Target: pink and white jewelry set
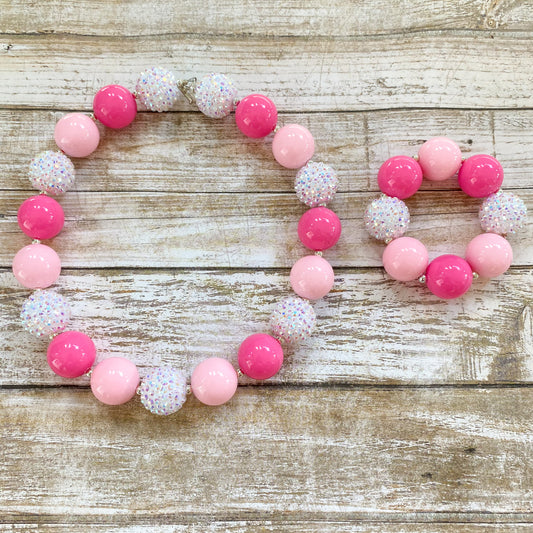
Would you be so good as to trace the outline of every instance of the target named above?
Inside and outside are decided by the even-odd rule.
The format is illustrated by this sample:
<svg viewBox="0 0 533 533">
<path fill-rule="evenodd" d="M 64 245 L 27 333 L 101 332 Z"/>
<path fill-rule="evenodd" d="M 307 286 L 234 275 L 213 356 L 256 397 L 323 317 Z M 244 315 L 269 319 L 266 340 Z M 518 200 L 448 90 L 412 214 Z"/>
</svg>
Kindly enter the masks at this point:
<svg viewBox="0 0 533 533">
<path fill-rule="evenodd" d="M 314 139 L 306 128 L 296 123 L 278 127 L 276 106 L 265 96 L 252 93 L 239 101 L 235 85 L 223 74 L 210 74 L 199 80 L 176 80 L 172 72 L 158 68 L 150 68 L 140 74 L 134 94 L 122 86 L 111 84 L 98 91 L 93 100 L 94 117 L 79 113 L 68 114 L 57 122 L 54 135 L 59 151 L 44 151 L 31 160 L 29 171 L 30 184 L 42 193 L 24 200 L 18 211 L 18 226 L 34 241 L 15 254 L 12 273 L 23 286 L 35 290 L 23 304 L 21 315 L 24 328 L 36 336 L 52 339 L 46 353 L 51 370 L 62 377 L 73 378 L 90 373 L 91 388 L 96 398 L 109 405 L 124 404 L 138 393 L 144 406 L 153 413 L 167 415 L 181 409 L 189 389 L 186 373 L 168 366 L 150 369 L 141 380 L 135 363 L 122 357 L 106 358 L 92 368 L 96 358 L 95 344 L 87 335 L 78 331 L 65 331 L 70 317 L 70 307 L 66 299 L 50 287 L 60 276 L 61 264 L 57 252 L 39 241 L 55 238 L 64 225 L 64 210 L 53 197 L 66 192 L 73 184 L 75 175 L 74 166 L 68 156 L 79 158 L 88 156 L 98 147 L 100 136 L 95 120 L 112 129 L 121 129 L 131 124 L 137 113 L 137 100 L 149 111 L 170 111 L 181 92 L 202 111 L 211 118 L 224 118 L 234 110 L 237 127 L 250 138 L 262 138 L 275 131 L 272 143 L 273 156 L 284 167 L 298 170 L 294 185 L 298 199 L 311 208 L 299 220 L 298 235 L 304 245 L 316 253 L 298 259 L 290 271 L 290 283 L 297 296 L 289 296 L 276 305 L 270 317 L 270 333 L 256 333 L 244 339 L 238 350 L 238 364 L 241 373 L 255 380 L 267 379 L 278 373 L 283 361 L 283 345 L 292 345 L 307 338 L 314 328 L 316 317 L 310 301 L 320 299 L 330 291 L 334 282 L 333 268 L 322 256 L 322 252 L 335 245 L 341 234 L 341 224 L 336 214 L 325 206 L 331 201 L 338 187 L 338 179 L 334 170 L 323 163 L 310 161 L 314 151 Z M 206 405 L 220 405 L 231 399 L 238 385 L 238 374 L 228 360 L 214 356 L 201 362 L 192 371 L 189 390 Z"/>
</svg>

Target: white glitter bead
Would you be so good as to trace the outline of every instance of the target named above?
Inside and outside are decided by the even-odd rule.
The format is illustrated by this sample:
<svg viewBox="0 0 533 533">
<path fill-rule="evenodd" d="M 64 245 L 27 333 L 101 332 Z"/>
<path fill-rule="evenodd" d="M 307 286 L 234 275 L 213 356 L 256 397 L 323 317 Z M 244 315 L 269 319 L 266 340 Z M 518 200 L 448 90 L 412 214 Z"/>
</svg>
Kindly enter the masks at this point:
<svg viewBox="0 0 533 533">
<path fill-rule="evenodd" d="M 73 184 L 75 177 L 74 165 L 68 157 L 61 152 L 49 151 L 43 151 L 31 160 L 29 168 L 29 179 L 33 187 L 46 193 L 52 195 L 57 195 L 66 192 Z"/>
<path fill-rule="evenodd" d="M 163 415 L 169 415 L 179 410 L 186 400 L 187 388 L 187 383 L 185 374 L 181 371 L 170 367 L 158 367 L 150 370 L 140 385 L 140 393 L 141 401 L 145 408 L 154 414 Z"/>
<path fill-rule="evenodd" d="M 379 240 L 386 241 L 402 236 L 406 231 L 410 221 L 410 216 L 409 211 L 405 203 L 400 199 L 383 194 L 378 198 L 371 202 L 365 211 L 364 216 L 365 225 L 368 232 L 374 237 Z"/>
<path fill-rule="evenodd" d="M 64 330 L 69 322 L 71 313 L 68 301 L 62 296 L 54 290 L 37 290 L 28 297 L 25 301 L 22 308 L 21 315 L 22 323 L 25 330 L 38 337 L 49 336 Z"/>
<path fill-rule="evenodd" d="M 273 335 L 288 344 L 295 344 L 302 341 L 310 336 L 315 325 L 316 319 L 315 312 L 309 301 L 303 299 L 295 296 L 291 296 L 283 300 L 277 304 L 270 318 L 270 327 Z"/>
<path fill-rule="evenodd" d="M 484 231 L 495 233 L 502 235 L 511 234 L 516 232 L 527 222 L 527 209 L 522 199 L 512 193 L 499 190 L 498 192 L 488 196 L 481 205 L 479 212 L 479 218 L 481 227 Z"/>
<path fill-rule="evenodd" d="M 211 118 L 222 118 L 230 114 L 234 108 L 234 102 L 237 97 L 238 92 L 232 81 L 223 74 L 213 73 L 203 77 L 198 84 L 195 93 L 196 103 L 200 111 Z"/>
<path fill-rule="evenodd" d="M 170 71 L 155 67 L 151 67 L 141 73 L 138 79 L 135 90 L 137 98 L 149 111 L 163 112 L 171 109 L 176 101 L 180 92 L 174 74 Z"/>
<path fill-rule="evenodd" d="M 310 207 L 314 207 L 327 204 L 332 200 L 337 190 L 339 182 L 337 175 L 334 169 L 324 163 L 310 161 L 298 171 L 295 180 L 295 190 L 299 200 Z"/>
</svg>

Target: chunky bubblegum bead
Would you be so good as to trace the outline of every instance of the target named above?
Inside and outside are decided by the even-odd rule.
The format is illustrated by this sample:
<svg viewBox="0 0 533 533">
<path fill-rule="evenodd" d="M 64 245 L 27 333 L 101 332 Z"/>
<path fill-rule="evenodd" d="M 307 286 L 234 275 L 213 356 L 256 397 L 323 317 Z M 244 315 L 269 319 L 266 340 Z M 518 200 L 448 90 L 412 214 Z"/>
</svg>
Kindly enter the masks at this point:
<svg viewBox="0 0 533 533">
<path fill-rule="evenodd" d="M 450 254 L 446 254 L 438 257 L 430 262 L 426 270 L 426 281 L 428 289 L 437 296 L 444 299 L 451 299 L 459 297 L 466 293 L 471 285 L 473 277 L 473 273 L 471 268 L 467 261 L 460 257 Z"/>
<path fill-rule="evenodd" d="M 207 405 L 215 406 L 225 403 L 231 399 L 235 393 L 238 383 L 237 373 L 231 364 L 225 359 L 213 357 L 205 360 L 198 364 L 193 371 L 191 378 L 191 390 L 198 400 Z"/>
<path fill-rule="evenodd" d="M 417 192 L 422 182 L 423 178 L 422 170 L 418 162 L 411 157 L 405 156 L 394 156 L 385 161 L 381 166 L 378 172 L 378 185 L 381 191 L 385 194 L 392 197 L 396 197 L 402 200 L 411 196 Z"/>
<path fill-rule="evenodd" d="M 315 207 L 324 204 L 328 204 L 333 198 L 338 188 L 339 180 L 336 171 L 331 167 L 321 162 L 310 161 L 298 171 L 295 180 L 295 191 L 299 200 L 310 207 Z"/>
<path fill-rule="evenodd" d="M 231 113 L 234 108 L 234 103 L 238 95 L 238 91 L 231 79 L 224 75 L 219 73 L 213 73 L 205 76 L 201 79 L 196 88 L 195 93 L 196 104 L 198 108 L 202 113 L 211 118 L 223 118 Z"/>
<path fill-rule="evenodd" d="M 258 333 L 247 337 L 241 344 L 238 351 L 238 361 L 240 369 L 243 373 L 253 379 L 262 380 L 267 379 L 275 375 L 281 368 L 283 361 L 283 351 L 280 342 L 276 339 L 268 334 Z"/>
<path fill-rule="evenodd" d="M 61 118 L 56 124 L 54 134 L 55 141 L 58 147 L 67 155 L 73 157 L 85 157 L 91 154 L 97 147 L 99 143 L 100 135 L 97 127 L 93 120 L 87 115 L 79 113 L 71 113 Z"/>
<path fill-rule="evenodd" d="M 453 177 L 460 167 L 462 162 L 462 156 L 460 148 L 455 142 L 448 138 L 444 137 L 435 137 L 425 142 L 420 148 L 418 153 L 419 163 L 422 169 L 424 177 L 431 181 L 442 181 Z"/>
<path fill-rule="evenodd" d="M 139 392 L 142 404 L 146 409 L 155 414 L 162 415 L 169 415 L 179 410 L 185 402 L 187 393 L 187 382 L 185 374 L 181 371 L 177 369 L 169 367 L 158 367 L 150 370 L 143 379 L 140 386 Z"/>
<path fill-rule="evenodd" d="M 330 248 L 337 243 L 341 234 L 341 223 L 337 215 L 332 211 L 325 207 L 315 207 L 305 212 L 300 219 L 298 226 L 298 235 L 302 243 L 308 248 L 315 251 L 322 251 Z"/>
<path fill-rule="evenodd" d="M 56 236 L 62 229 L 64 222 L 64 213 L 60 204 L 52 198 L 45 195 L 37 195 L 29 198 L 24 201 L 19 208 L 17 216 L 18 224 L 22 231 L 31 238 L 41 240 L 50 239 Z"/>
<path fill-rule="evenodd" d="M 12 267 L 15 278 L 25 287 L 33 289 L 40 289 L 45 288 L 53 284 L 60 275 L 61 265 L 60 259 L 56 252 L 50 247 L 42 244 L 31 244 L 22 248 L 14 257 Z"/>
<path fill-rule="evenodd" d="M 487 278 L 497 277 L 507 271 L 511 264 L 513 259 L 513 254 L 511 246 L 507 240 L 499 235 L 492 233 L 485 233 L 477 236 L 471 240 L 467 247 L 466 254 L 466 258 L 472 269 L 482 277 Z"/>
<path fill-rule="evenodd" d="M 126 127 L 135 119 L 137 112 L 137 105 L 135 99 L 130 91 L 122 86 L 113 84 L 104 87 L 97 92 L 93 100 L 93 109 L 95 117 L 104 125 L 113 129 L 120 129 Z"/>
<path fill-rule="evenodd" d="M 323 257 L 316 255 L 310 255 L 302 257 L 293 266 L 290 273 L 290 282 L 293 289 L 300 297 L 312 300 L 319 299 L 328 294 L 333 286 L 334 280 L 334 273 L 330 264 Z"/>
<path fill-rule="evenodd" d="M 367 207 L 364 213 L 364 218 L 365 226 L 369 234 L 378 240 L 387 241 L 400 237 L 404 234 L 408 227 L 410 222 L 410 214 L 407 205 L 400 199 L 382 194 L 381 196 L 373 200 Z"/>
<path fill-rule="evenodd" d="M 52 290 L 36 290 L 27 298 L 23 304 L 21 312 L 21 319 L 24 329 L 37 337 L 49 336 L 62 331 L 65 329 L 70 319 L 71 311 L 68 301 L 60 294 Z"/>
<path fill-rule="evenodd" d="M 290 296 L 279 302 L 274 309 L 270 317 L 270 328 L 274 337 L 290 345 L 295 344 L 304 340 L 312 334 L 316 321 L 316 315 L 312 306 L 309 301 L 295 296 Z"/>
<path fill-rule="evenodd" d="M 273 154 L 278 163 L 284 167 L 294 169 L 299 168 L 306 164 L 311 158 L 314 152 L 315 146 L 313 137 L 309 130 L 303 126 L 296 124 L 288 124 L 277 131 L 272 142 L 272 148 Z"/>
<path fill-rule="evenodd" d="M 96 349 L 92 340 L 86 335 L 77 331 L 68 331 L 55 336 L 47 348 L 47 360 L 50 367 L 56 374 L 66 378 L 75 378 L 87 373 L 92 366 L 96 356 Z"/>
<path fill-rule="evenodd" d="M 91 376 L 91 388 L 93 393 L 98 400 L 109 405 L 119 405 L 125 403 L 135 396 L 140 379 L 136 365 L 128 359 L 120 357 L 111 357 L 100 362 L 93 370 Z"/>
<path fill-rule="evenodd" d="M 75 178 L 75 171 L 74 166 L 69 158 L 61 152 L 55 151 L 45 151 L 40 153 L 31 160 L 29 167 L 29 179 L 32 187 L 51 195 L 57 195 L 65 192 L 73 185 Z"/>
<path fill-rule="evenodd" d="M 170 110 L 178 98 L 179 90 L 174 74 L 168 70 L 156 67 L 152 67 L 140 73 L 135 90 L 137 98 L 148 110 L 153 111 L 162 112 Z"/>
<path fill-rule="evenodd" d="M 401 281 L 411 281 L 419 278 L 426 270 L 428 263 L 428 253 L 426 247 L 419 240 L 409 237 L 401 237 L 390 242 L 384 250 L 382 259 L 384 267 L 387 272 L 393 279 Z"/>
<path fill-rule="evenodd" d="M 243 98 L 238 104 L 235 110 L 235 117 L 236 123 L 240 131 L 245 135 L 252 138 L 261 138 L 266 136 L 273 131 L 277 123 L 277 110 L 273 102 L 265 96 L 260 94 L 252 94 Z"/>
<path fill-rule="evenodd" d="M 458 181 L 459 185 L 464 192 L 471 197 L 480 198 L 488 196 L 498 191 L 503 182 L 504 176 L 503 169 L 500 163 L 492 156 L 485 154 L 471 156 L 464 161 L 458 173 Z"/>
<path fill-rule="evenodd" d="M 479 211 L 479 218 L 481 227 L 484 231 L 496 233 L 503 235 L 515 233 L 524 226 L 527 220 L 527 209 L 523 200 L 519 197 L 510 192 L 499 190 L 498 192 L 487 197 L 483 202 Z"/>
</svg>

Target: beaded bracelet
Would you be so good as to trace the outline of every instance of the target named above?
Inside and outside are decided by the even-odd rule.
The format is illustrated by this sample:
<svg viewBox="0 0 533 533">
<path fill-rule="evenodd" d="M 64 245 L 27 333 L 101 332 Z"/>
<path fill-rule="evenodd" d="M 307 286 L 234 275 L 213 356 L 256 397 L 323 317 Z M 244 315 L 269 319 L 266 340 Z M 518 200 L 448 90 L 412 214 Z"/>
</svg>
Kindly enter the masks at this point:
<svg viewBox="0 0 533 533">
<path fill-rule="evenodd" d="M 388 274 L 395 280 L 410 281 L 417 279 L 426 284 L 429 290 L 439 298 L 450 299 L 459 297 L 466 293 L 475 277 L 493 278 L 502 274 L 510 267 L 513 257 L 512 248 L 504 236 L 520 229 L 526 222 L 527 215 L 525 203 L 514 194 L 502 191 L 503 171 L 501 164 L 491 155 L 474 155 L 464 160 L 459 147 L 453 140 L 443 137 L 435 137 L 425 142 L 420 148 L 417 157 L 394 156 L 383 163 L 378 172 L 378 185 L 383 194 L 369 204 L 364 214 L 365 226 L 371 235 L 387 244 L 383 254 L 383 265 Z M 475 237 L 467 246 L 465 259 L 453 254 L 442 255 L 428 263 L 428 250 L 418 239 L 403 236 L 410 222 L 409 210 L 403 200 L 415 194 L 419 188 L 424 177 L 431 181 L 441 181 L 453 177 L 457 172 L 459 187 L 468 195 L 477 198 L 485 198 L 479 210 L 479 218 L 482 230 L 486 232 Z"/>
<path fill-rule="evenodd" d="M 51 341 L 47 350 L 47 360 L 52 370 L 61 377 L 74 378 L 89 373 L 92 392 L 98 400 L 111 405 L 123 404 L 138 393 L 144 406 L 153 413 L 167 415 L 181 409 L 189 390 L 206 405 L 220 405 L 231 399 L 237 389 L 239 373 L 257 380 L 267 379 L 278 373 L 283 361 L 283 344 L 291 346 L 307 338 L 314 328 L 316 317 L 310 301 L 322 298 L 331 290 L 334 281 L 333 268 L 322 256 L 322 251 L 334 246 L 340 237 L 341 225 L 337 215 L 325 206 L 331 201 L 338 187 L 338 179 L 334 170 L 324 163 L 310 161 L 314 151 L 314 139 L 306 128 L 297 124 L 277 126 L 277 110 L 270 98 L 254 93 L 238 101 L 236 85 L 223 74 L 210 74 L 201 79 L 176 80 L 172 72 L 159 68 L 150 68 L 140 74 L 134 94 L 120 85 L 109 85 L 98 91 L 93 100 L 94 116 L 74 112 L 63 117 L 55 125 L 54 137 L 60 151 L 44 151 L 30 162 L 29 177 L 32 185 L 42 193 L 28 198 L 18 209 L 18 226 L 34 241 L 17 252 L 13 261 L 13 274 L 22 285 L 35 290 L 23 304 L 21 315 L 24 328 L 38 337 L 49 337 Z M 98 147 L 100 135 L 95 120 L 112 129 L 125 128 L 135 119 L 138 101 L 149 111 L 163 112 L 171 109 L 181 93 L 210 118 L 224 118 L 234 110 L 237 127 L 249 138 L 262 138 L 275 131 L 272 144 L 273 156 L 283 167 L 299 169 L 295 181 L 296 197 L 310 208 L 300 218 L 297 231 L 301 242 L 316 254 L 304 256 L 295 263 L 290 272 L 290 283 L 297 296 L 289 296 L 276 305 L 270 317 L 271 334 L 257 333 L 246 338 L 237 350 L 239 372 L 225 358 L 213 357 L 200 362 L 193 370 L 189 386 L 183 371 L 169 367 L 151 368 L 141 382 L 136 364 L 122 357 L 108 357 L 92 368 L 96 358 L 95 344 L 87 335 L 78 331 L 65 331 L 70 317 L 70 308 L 66 299 L 54 290 L 44 290 L 57 280 L 61 269 L 60 259 L 52 248 L 39 241 L 54 238 L 63 228 L 64 214 L 59 203 L 51 197 L 66 192 L 73 184 L 75 173 L 70 157 L 87 157 Z"/>
</svg>

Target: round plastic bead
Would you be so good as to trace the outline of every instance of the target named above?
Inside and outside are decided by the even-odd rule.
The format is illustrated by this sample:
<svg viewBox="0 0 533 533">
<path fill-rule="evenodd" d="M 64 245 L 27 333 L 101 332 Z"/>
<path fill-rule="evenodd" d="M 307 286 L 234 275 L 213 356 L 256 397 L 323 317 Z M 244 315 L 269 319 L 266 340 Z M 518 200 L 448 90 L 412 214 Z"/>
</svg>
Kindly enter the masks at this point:
<svg viewBox="0 0 533 533">
<path fill-rule="evenodd" d="M 108 127 L 114 129 L 120 129 L 126 127 L 134 120 L 137 113 L 137 105 L 135 99 L 130 91 L 122 86 L 113 84 L 101 88 L 96 94 L 93 100 L 93 109 L 95 117 L 103 124 Z"/>
<path fill-rule="evenodd" d="M 290 282 L 293 289 L 300 297 L 312 300 L 319 299 L 328 294 L 333 286 L 334 280 L 334 272 L 329 262 L 322 257 L 317 255 L 310 255 L 302 257 L 293 266 L 290 273 Z"/>
<path fill-rule="evenodd" d="M 37 337 L 49 336 L 62 331 L 65 329 L 70 319 L 71 311 L 68 301 L 60 294 L 52 290 L 37 290 L 28 297 L 23 304 L 21 312 L 21 318 L 24 329 Z"/>
<path fill-rule="evenodd" d="M 426 270 L 426 281 L 428 289 L 437 296 L 444 299 L 451 299 L 459 297 L 466 293 L 471 285 L 473 277 L 472 269 L 466 260 L 455 255 L 447 254 L 438 257 L 430 262 Z"/>
<path fill-rule="evenodd" d="M 385 270 L 392 278 L 401 281 L 411 281 L 419 278 L 426 270 L 428 263 L 428 253 L 426 247 L 419 240 L 409 237 L 401 237 L 390 242 L 384 250 L 382 259 Z"/>
<path fill-rule="evenodd" d="M 275 375 L 281 368 L 283 361 L 283 351 L 280 342 L 276 339 L 268 334 L 258 333 L 247 337 L 241 344 L 238 351 L 238 361 L 240 369 L 243 373 L 253 379 L 262 380 L 267 379 Z"/>
<path fill-rule="evenodd" d="M 47 360 L 50 367 L 56 374 L 66 378 L 75 378 L 87 373 L 92 366 L 96 356 L 96 349 L 92 340 L 86 335 L 77 331 L 68 331 L 55 336 L 47 348 Z"/>
<path fill-rule="evenodd" d="M 527 222 L 527 209 L 522 199 L 512 193 L 500 190 L 496 193 L 489 196 L 483 201 L 479 211 L 479 218 L 481 227 L 484 231 L 496 233 L 501 235 L 512 234 L 518 231 Z"/>
<path fill-rule="evenodd" d="M 298 235 L 302 243 L 308 248 L 315 251 L 322 251 L 330 248 L 337 243 L 341 234 L 341 223 L 337 215 L 332 211 L 325 207 L 315 207 L 305 212 L 300 219 L 298 226 Z"/>
<path fill-rule="evenodd" d="M 207 405 L 214 406 L 224 404 L 232 398 L 237 388 L 238 382 L 237 373 L 231 364 L 225 359 L 213 357 L 205 360 L 198 364 L 193 371 L 191 378 L 191 390 L 198 400 Z"/>
<path fill-rule="evenodd" d="M 196 104 L 199 110 L 207 116 L 213 118 L 223 118 L 228 115 L 233 111 L 238 92 L 232 81 L 227 76 L 217 73 L 212 73 L 203 77 L 198 84 L 195 92 Z"/>
<path fill-rule="evenodd" d="M 151 111 L 162 112 L 170 110 L 174 105 L 178 98 L 179 90 L 174 74 L 169 70 L 153 67 L 142 72 L 139 77 L 137 82 L 135 91 L 138 100 L 147 110 Z"/>
<path fill-rule="evenodd" d="M 325 205 L 332 200 L 338 188 L 339 180 L 335 170 L 329 166 L 321 162 L 316 162 L 310 161 L 300 169 L 297 174 L 295 180 L 295 188 L 296 194 L 299 200 L 310 207 L 315 207 L 321 205 Z"/>
<path fill-rule="evenodd" d="M 311 304 L 307 300 L 294 296 L 290 296 L 279 302 L 274 309 L 270 317 L 270 327 L 273 336 L 289 345 L 297 344 L 310 336 L 314 328 L 316 321 L 316 314 Z"/>
<path fill-rule="evenodd" d="M 390 197 L 384 194 L 372 201 L 365 210 L 364 217 L 365 226 L 370 235 L 379 240 L 388 241 L 402 236 L 408 228 L 410 221 L 410 216 L 409 211 L 405 203 L 401 200 L 395 197 Z"/>
<path fill-rule="evenodd" d="M 513 254 L 511 246 L 507 240 L 499 235 L 492 233 L 485 233 L 477 236 L 471 240 L 467 247 L 466 254 L 466 259 L 473 271 L 477 272 L 482 278 L 492 278 L 500 275 L 507 271 L 511 264 L 513 259 Z"/>
<path fill-rule="evenodd" d="M 251 94 L 242 99 L 238 104 L 235 110 L 235 118 L 237 126 L 242 133 L 247 136 L 253 138 L 261 138 L 266 136 L 273 131 L 277 123 L 277 110 L 272 100 L 261 94 Z"/>
<path fill-rule="evenodd" d="M 385 161 L 381 166 L 378 172 L 378 185 L 381 191 L 385 194 L 392 197 L 396 197 L 402 200 L 411 196 L 417 192 L 422 182 L 423 178 L 422 169 L 417 161 L 411 157 L 405 156 L 394 156 Z"/>
<path fill-rule="evenodd" d="M 58 147 L 67 155 L 73 157 L 85 157 L 91 154 L 97 147 L 99 143 L 100 135 L 97 127 L 93 120 L 87 115 L 79 113 L 71 113 L 61 118 L 56 124 L 54 134 L 55 141 Z"/>
<path fill-rule="evenodd" d="M 29 198 L 24 201 L 19 208 L 17 216 L 18 224 L 22 231 L 31 238 L 41 240 L 50 239 L 56 236 L 62 229 L 64 222 L 64 213 L 60 204 L 52 198 L 45 195 L 37 195 Z"/>
<path fill-rule="evenodd" d="M 45 288 L 51 285 L 56 281 L 60 274 L 61 264 L 60 258 L 54 250 L 48 246 L 41 244 L 30 244 L 18 251 L 13 260 L 12 268 L 15 277 L 23 286 L 33 289 L 40 289 Z"/>
<path fill-rule="evenodd" d="M 51 195 L 57 195 L 65 192 L 73 185 L 75 178 L 75 171 L 74 166 L 69 158 L 60 152 L 54 151 L 45 151 L 40 153 L 30 161 L 28 178 L 29 177 L 32 187 Z"/>
<path fill-rule="evenodd" d="M 503 169 L 500 163 L 492 156 L 484 154 L 471 156 L 464 161 L 458 173 L 458 183 L 464 193 L 472 197 L 479 198 L 488 196 L 498 191 L 503 182 L 504 176 Z"/>
<path fill-rule="evenodd" d="M 278 163 L 284 167 L 294 169 L 299 168 L 306 164 L 311 158 L 314 152 L 314 138 L 308 129 L 303 126 L 296 124 L 288 124 L 277 131 L 272 142 L 272 148 L 273 154 Z"/>
<path fill-rule="evenodd" d="M 462 162 L 462 156 L 460 148 L 455 142 L 448 138 L 444 137 L 435 137 L 425 142 L 420 148 L 418 153 L 419 163 L 422 169 L 424 178 L 433 181 L 441 181 L 453 177 L 460 167 Z"/>
<path fill-rule="evenodd" d="M 169 367 L 158 367 L 150 370 L 141 383 L 139 392 L 142 403 L 146 409 L 155 414 L 162 415 L 169 415 L 179 410 L 185 402 L 187 391 L 187 380 L 185 375 L 182 371 Z"/>
<path fill-rule="evenodd" d="M 111 357 L 100 362 L 93 370 L 91 377 L 91 388 L 94 395 L 100 402 L 110 405 L 119 405 L 125 403 L 135 396 L 139 381 L 139 374 L 136 365 L 128 359 L 120 357 Z"/>
</svg>

